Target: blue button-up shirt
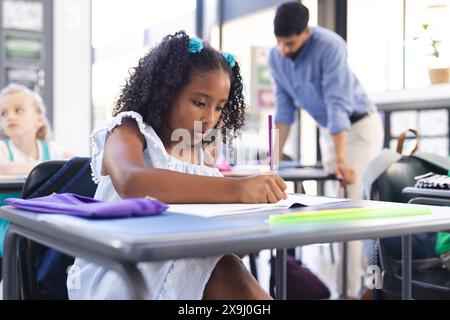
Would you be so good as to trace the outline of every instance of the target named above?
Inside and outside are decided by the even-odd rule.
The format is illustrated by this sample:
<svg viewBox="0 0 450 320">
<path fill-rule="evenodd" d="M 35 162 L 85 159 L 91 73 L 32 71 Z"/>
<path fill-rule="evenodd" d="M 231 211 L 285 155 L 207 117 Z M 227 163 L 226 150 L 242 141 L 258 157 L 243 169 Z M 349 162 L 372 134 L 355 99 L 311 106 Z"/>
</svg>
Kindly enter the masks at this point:
<svg viewBox="0 0 450 320">
<path fill-rule="evenodd" d="M 319 27 L 310 27 L 311 32 L 301 51 L 295 59 L 284 57 L 276 47 L 271 49 L 269 57 L 269 64 L 275 84 L 276 109 L 275 122 L 279 123 L 292 124 L 297 108 L 304 108 L 317 122 L 320 126 L 328 128 L 331 134 L 347 130 L 351 127 L 349 116 L 354 113 L 359 114 L 376 107 L 368 98 L 364 89 L 349 67 L 347 60 L 346 42 L 332 31 Z"/>
</svg>

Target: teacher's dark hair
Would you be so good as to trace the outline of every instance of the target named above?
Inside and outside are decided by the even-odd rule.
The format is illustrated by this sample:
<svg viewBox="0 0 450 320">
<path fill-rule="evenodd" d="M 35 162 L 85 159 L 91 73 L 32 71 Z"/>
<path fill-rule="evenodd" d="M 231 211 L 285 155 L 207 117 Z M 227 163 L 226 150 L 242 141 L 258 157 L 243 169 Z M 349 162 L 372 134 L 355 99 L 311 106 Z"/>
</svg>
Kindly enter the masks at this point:
<svg viewBox="0 0 450 320">
<path fill-rule="evenodd" d="M 274 21 L 274 30 L 275 36 L 280 37 L 286 37 L 294 35 L 298 35 L 304 31 L 308 25 L 309 19 L 309 11 L 307 7 L 306 7 L 298 1 L 293 2 L 288 2 L 281 5 L 277 9 Z"/>
</svg>

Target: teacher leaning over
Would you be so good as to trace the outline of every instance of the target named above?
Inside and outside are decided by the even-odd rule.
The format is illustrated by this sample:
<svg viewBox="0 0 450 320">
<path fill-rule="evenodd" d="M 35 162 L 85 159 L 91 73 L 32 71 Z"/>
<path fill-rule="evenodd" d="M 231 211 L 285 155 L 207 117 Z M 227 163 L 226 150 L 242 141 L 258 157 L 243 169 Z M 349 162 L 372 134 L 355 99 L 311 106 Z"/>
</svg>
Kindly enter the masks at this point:
<svg viewBox="0 0 450 320">
<path fill-rule="evenodd" d="M 363 174 L 369 162 L 381 151 L 383 143 L 383 130 L 381 120 L 374 103 L 369 99 L 365 90 L 348 65 L 346 43 L 338 34 L 324 28 L 308 26 L 309 10 L 299 2 L 287 2 L 278 7 L 274 21 L 274 31 L 278 45 L 272 49 L 269 58 L 269 64 L 275 84 L 276 110 L 275 119 L 276 127 L 279 131 L 279 151 L 282 152 L 297 110 L 302 107 L 313 117 L 320 129 L 320 146 L 324 168 L 335 173 L 347 186 L 348 194 L 351 199 L 362 199 L 363 189 Z M 362 246 L 360 241 L 349 242 L 349 295 L 356 297 L 359 292 L 363 269 Z"/>
</svg>

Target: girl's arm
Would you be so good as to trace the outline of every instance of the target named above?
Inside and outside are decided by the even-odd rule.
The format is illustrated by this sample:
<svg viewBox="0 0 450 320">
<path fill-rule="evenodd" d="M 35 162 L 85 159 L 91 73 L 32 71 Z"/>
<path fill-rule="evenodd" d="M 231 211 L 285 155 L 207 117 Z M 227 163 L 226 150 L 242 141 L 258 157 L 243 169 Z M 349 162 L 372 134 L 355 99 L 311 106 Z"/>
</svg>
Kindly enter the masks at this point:
<svg viewBox="0 0 450 320">
<path fill-rule="evenodd" d="M 67 159 L 69 159 L 75 157 L 76 155 L 62 146 L 58 144 L 55 141 L 51 140 L 47 142 L 51 151 L 51 156 L 52 160 Z"/>
<path fill-rule="evenodd" d="M 14 163 L 1 161 L 0 164 L 0 174 L 5 175 L 26 176 L 31 172 L 35 165 L 26 163 Z"/>
<path fill-rule="evenodd" d="M 62 155 L 63 159 L 69 159 L 75 157 L 75 154 L 71 153 L 73 152 L 68 151 L 64 150 L 66 151 L 63 151 Z"/>
<path fill-rule="evenodd" d="M 24 176 L 28 175 L 35 165 L 36 164 L 22 163 L 16 163 L 8 161 L 7 162 L 8 157 L 6 153 L 5 153 L 3 149 L 0 149 L 0 174 L 3 175 L 19 175 Z"/>
<path fill-rule="evenodd" d="M 145 145 L 145 140 L 134 122 L 126 121 L 120 126 L 115 128 L 107 139 L 105 147 L 101 174 L 110 176 L 116 190 L 121 197 L 125 198 L 151 196 L 168 203 L 229 203 L 238 202 L 255 203 L 276 202 L 284 198 L 286 186 L 284 182 L 278 175 L 266 175 L 240 179 L 230 178 L 200 176 L 161 169 L 148 168 L 144 160 L 142 152 Z"/>
</svg>

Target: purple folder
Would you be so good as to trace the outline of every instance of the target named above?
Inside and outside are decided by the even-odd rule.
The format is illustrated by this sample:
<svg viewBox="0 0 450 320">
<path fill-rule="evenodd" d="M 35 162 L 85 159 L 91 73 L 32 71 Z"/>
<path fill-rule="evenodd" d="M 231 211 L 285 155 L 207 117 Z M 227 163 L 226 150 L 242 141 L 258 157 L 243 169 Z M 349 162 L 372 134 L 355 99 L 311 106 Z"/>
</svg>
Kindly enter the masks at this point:
<svg viewBox="0 0 450 320">
<path fill-rule="evenodd" d="M 60 214 L 64 214 L 89 218 L 109 218 L 136 217 L 157 215 L 167 210 L 168 206 L 164 203 L 150 197 L 126 199 L 115 201 L 107 202 L 71 193 L 67 193 L 57 194 L 55 193 L 49 196 L 30 199 L 25 199 L 9 198 L 5 200 L 6 204 L 11 205 L 20 209 L 42 213 Z"/>
</svg>

